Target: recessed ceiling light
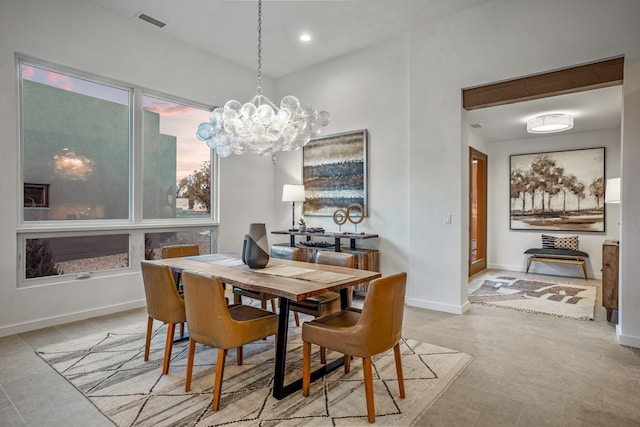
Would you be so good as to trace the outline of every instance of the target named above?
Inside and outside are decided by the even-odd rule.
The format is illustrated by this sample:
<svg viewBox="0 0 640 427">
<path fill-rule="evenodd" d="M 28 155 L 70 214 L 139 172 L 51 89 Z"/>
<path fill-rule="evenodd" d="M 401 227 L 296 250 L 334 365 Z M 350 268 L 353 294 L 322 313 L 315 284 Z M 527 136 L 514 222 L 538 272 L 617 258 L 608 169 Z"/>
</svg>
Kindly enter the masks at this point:
<svg viewBox="0 0 640 427">
<path fill-rule="evenodd" d="M 300 41 L 304 42 L 308 42 L 311 41 L 311 35 L 304 33 L 299 37 Z"/>
</svg>

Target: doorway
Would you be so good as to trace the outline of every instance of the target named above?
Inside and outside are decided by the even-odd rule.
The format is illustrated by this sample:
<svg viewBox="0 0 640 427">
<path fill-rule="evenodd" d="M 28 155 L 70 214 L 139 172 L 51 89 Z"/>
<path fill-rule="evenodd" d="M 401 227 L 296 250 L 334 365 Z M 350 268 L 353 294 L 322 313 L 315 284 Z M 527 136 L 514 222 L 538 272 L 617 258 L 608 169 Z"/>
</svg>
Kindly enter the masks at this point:
<svg viewBox="0 0 640 427">
<path fill-rule="evenodd" d="M 469 152 L 469 201 L 469 233 L 469 277 L 485 269 L 487 264 L 486 260 L 487 244 L 487 179 L 488 159 L 487 155 L 475 149 L 470 147 Z"/>
</svg>

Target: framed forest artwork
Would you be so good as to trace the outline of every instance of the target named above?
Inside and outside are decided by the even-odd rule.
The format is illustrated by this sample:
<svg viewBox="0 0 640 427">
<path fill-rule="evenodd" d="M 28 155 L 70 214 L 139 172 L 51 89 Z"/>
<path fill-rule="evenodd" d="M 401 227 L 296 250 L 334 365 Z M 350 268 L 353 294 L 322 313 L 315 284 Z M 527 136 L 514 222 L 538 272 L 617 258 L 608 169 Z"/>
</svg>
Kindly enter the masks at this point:
<svg viewBox="0 0 640 427">
<path fill-rule="evenodd" d="M 311 140 L 303 149 L 303 183 L 305 187 L 305 199 L 303 211 L 303 215 L 322 216 L 332 216 L 337 209 L 348 209 L 351 204 L 358 203 L 364 207 L 363 215 L 367 217 L 367 155 L 368 133 L 366 129 L 327 136 Z"/>
<path fill-rule="evenodd" d="M 510 230 L 543 230 L 601 232 L 605 232 L 605 147 L 596 148 L 515 155 L 510 156 Z"/>
</svg>

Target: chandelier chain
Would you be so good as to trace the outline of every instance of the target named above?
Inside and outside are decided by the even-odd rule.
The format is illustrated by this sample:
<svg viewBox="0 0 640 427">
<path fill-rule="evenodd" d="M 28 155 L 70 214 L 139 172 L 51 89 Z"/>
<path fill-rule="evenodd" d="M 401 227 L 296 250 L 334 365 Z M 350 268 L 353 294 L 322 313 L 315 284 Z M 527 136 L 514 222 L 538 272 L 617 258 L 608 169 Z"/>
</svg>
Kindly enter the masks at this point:
<svg viewBox="0 0 640 427">
<path fill-rule="evenodd" d="M 258 59 L 257 82 L 258 83 L 257 90 L 258 94 L 262 93 L 261 81 L 262 55 L 261 33 L 262 23 L 262 1 L 260 0 L 258 2 Z"/>
</svg>

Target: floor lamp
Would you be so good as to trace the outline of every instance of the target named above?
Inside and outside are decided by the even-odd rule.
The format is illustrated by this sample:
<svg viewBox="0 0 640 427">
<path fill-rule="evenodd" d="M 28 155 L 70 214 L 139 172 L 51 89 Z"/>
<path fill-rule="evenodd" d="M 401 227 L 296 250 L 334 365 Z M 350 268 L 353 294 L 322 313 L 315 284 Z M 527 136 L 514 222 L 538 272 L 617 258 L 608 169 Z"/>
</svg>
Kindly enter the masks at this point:
<svg viewBox="0 0 640 427">
<path fill-rule="evenodd" d="M 305 202 L 305 194 L 304 185 L 283 185 L 282 202 L 291 202 L 292 206 L 292 228 L 288 231 L 297 231 L 295 224 L 295 202 Z"/>
</svg>

